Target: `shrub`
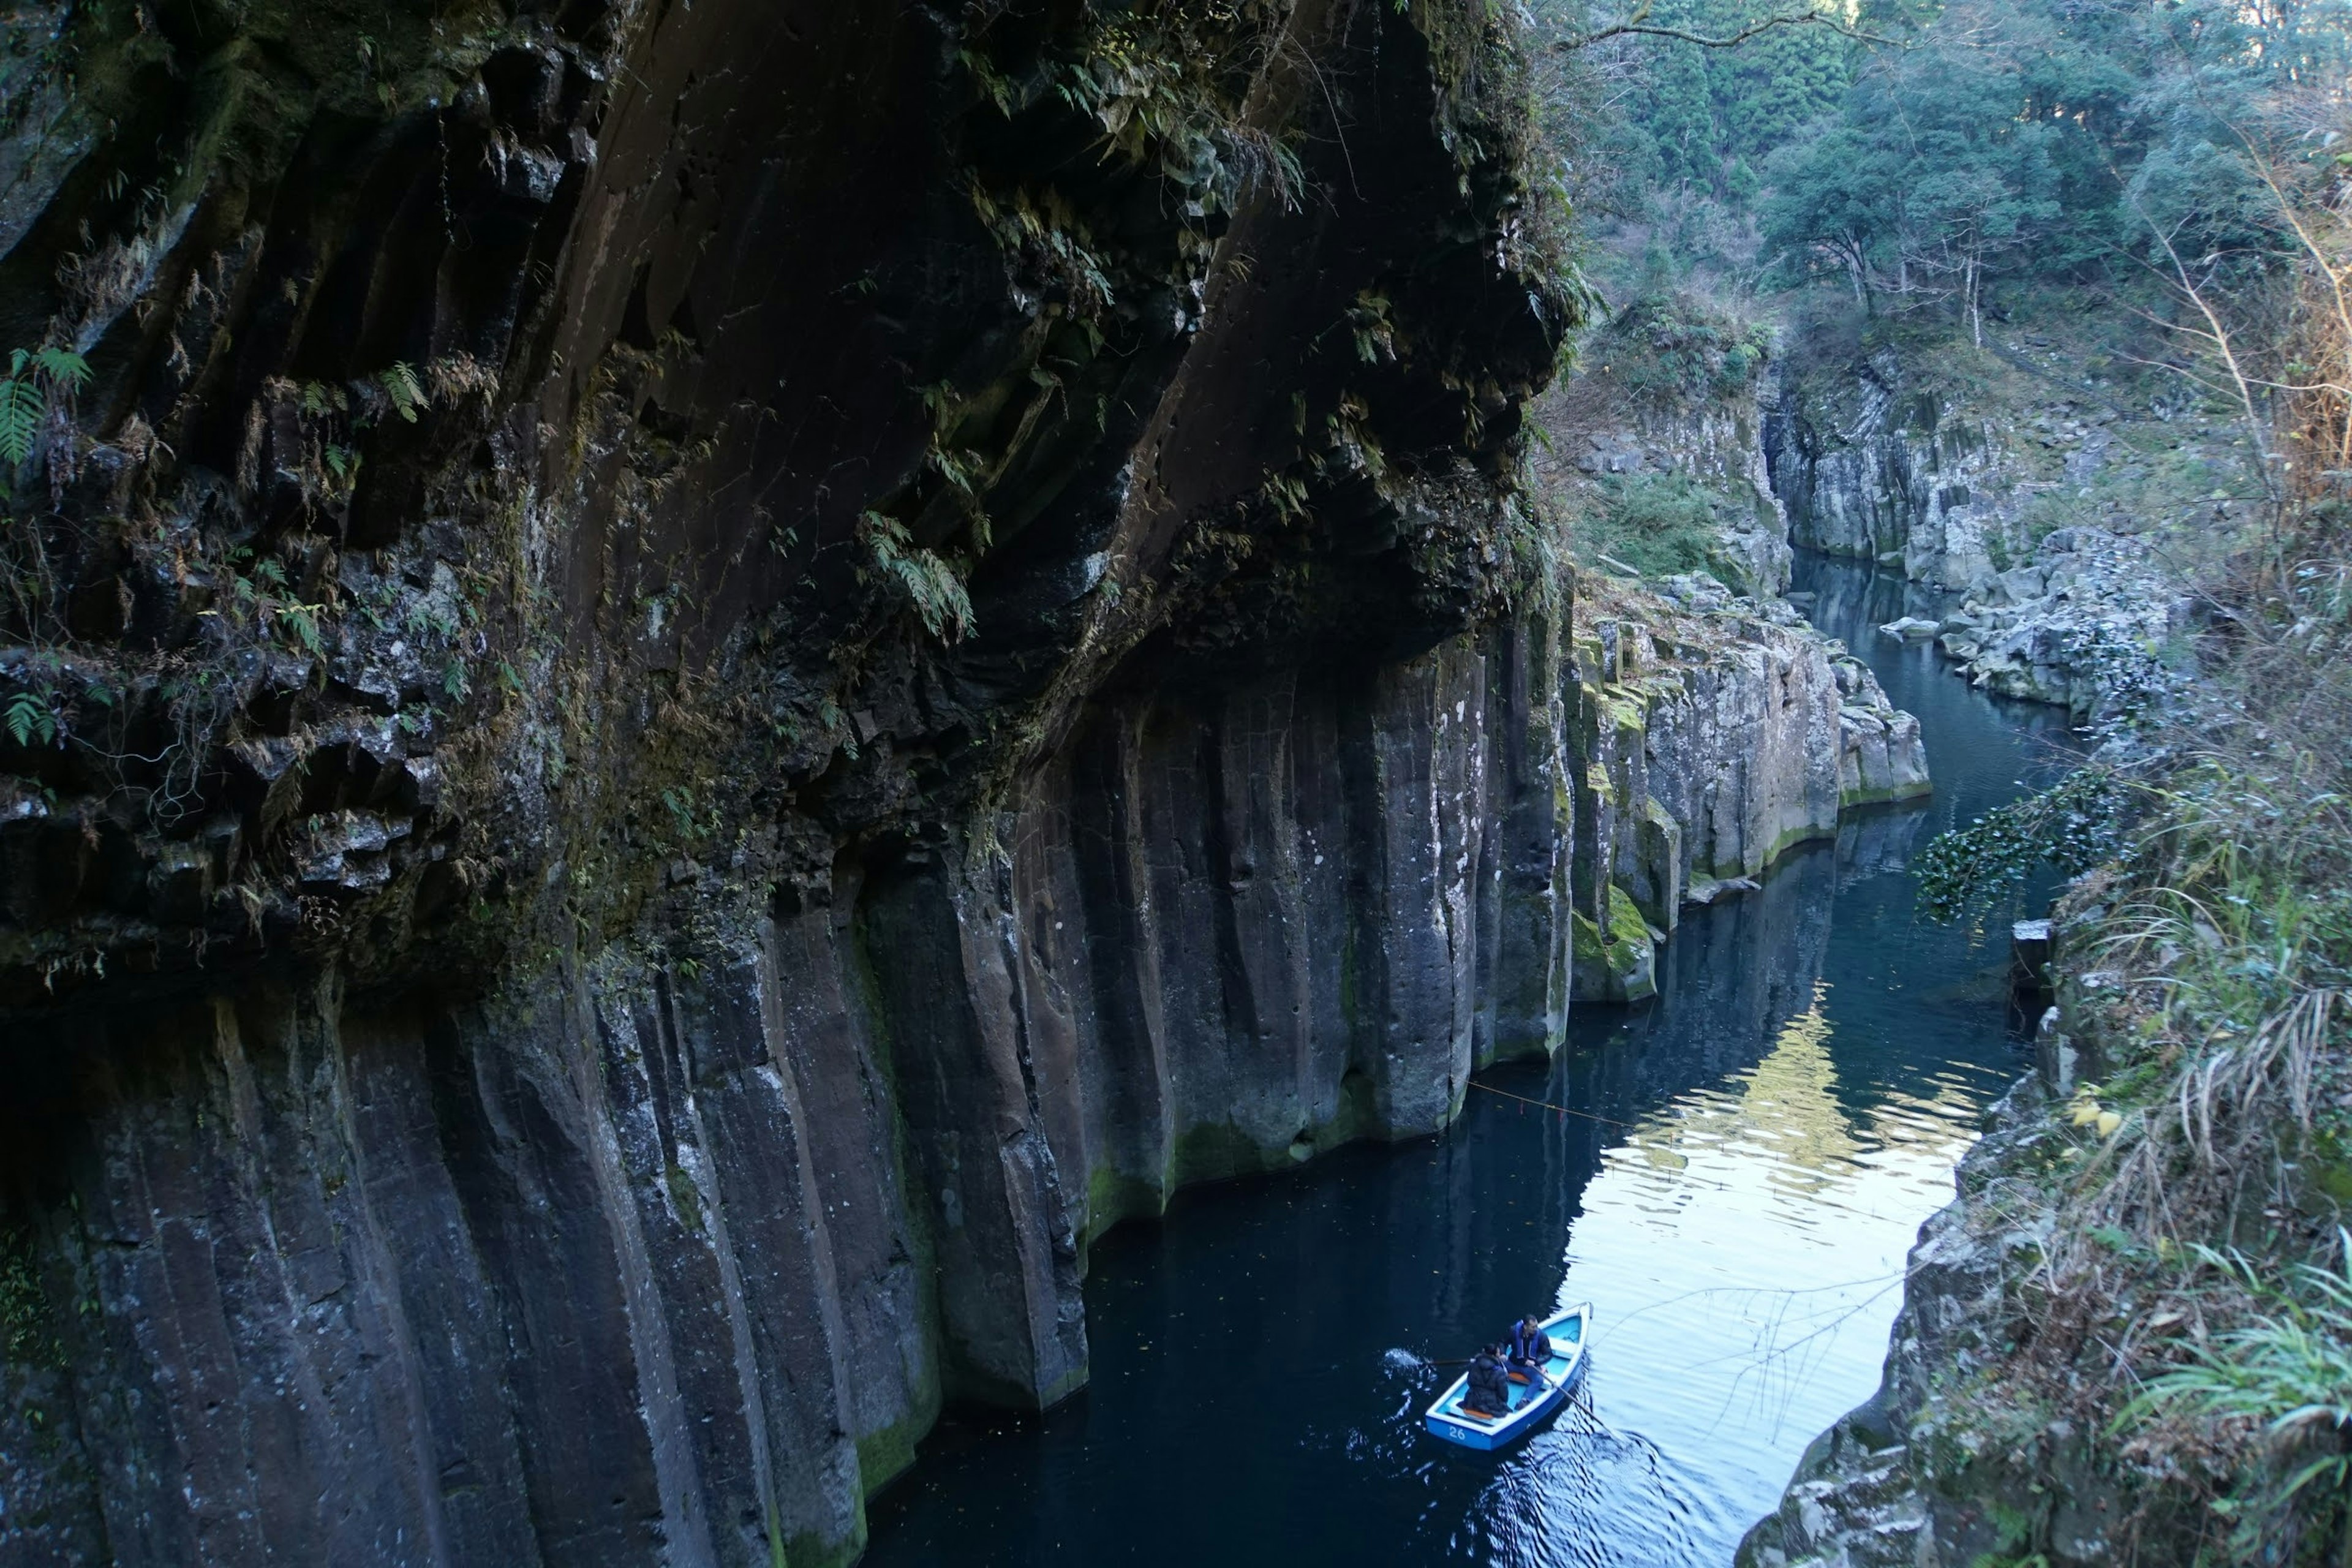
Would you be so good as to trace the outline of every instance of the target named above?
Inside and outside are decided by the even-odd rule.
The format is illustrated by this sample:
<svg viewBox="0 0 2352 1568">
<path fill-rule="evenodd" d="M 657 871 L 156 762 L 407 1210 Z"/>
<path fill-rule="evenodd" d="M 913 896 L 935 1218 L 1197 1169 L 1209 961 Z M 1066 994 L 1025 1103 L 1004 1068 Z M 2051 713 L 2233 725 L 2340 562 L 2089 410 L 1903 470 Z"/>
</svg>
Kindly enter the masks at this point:
<svg viewBox="0 0 2352 1568">
<path fill-rule="evenodd" d="M 1686 475 L 1605 476 L 1599 483 L 1599 504 L 1573 526 L 1572 542 L 1576 555 L 1589 563 L 1605 555 L 1650 577 L 1710 569 L 1719 542 L 1710 491 Z"/>
</svg>

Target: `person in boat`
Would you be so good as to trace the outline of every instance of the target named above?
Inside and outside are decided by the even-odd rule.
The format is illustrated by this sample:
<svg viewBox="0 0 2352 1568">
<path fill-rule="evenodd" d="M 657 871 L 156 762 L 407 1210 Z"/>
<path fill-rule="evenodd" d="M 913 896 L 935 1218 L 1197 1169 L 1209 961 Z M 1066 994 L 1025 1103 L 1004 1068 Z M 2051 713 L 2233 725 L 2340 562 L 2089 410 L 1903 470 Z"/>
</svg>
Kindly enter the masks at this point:
<svg viewBox="0 0 2352 1568">
<path fill-rule="evenodd" d="M 1496 1416 L 1507 1414 L 1509 1406 L 1507 1373 L 1500 1344 L 1484 1348 L 1472 1362 L 1461 1404 L 1465 1410 L 1476 1415 Z"/>
<path fill-rule="evenodd" d="M 1554 1349 L 1539 1321 L 1530 1313 L 1512 1327 L 1509 1343 L 1509 1361 L 1514 1371 L 1531 1372 L 1542 1368 L 1553 1356 Z"/>
</svg>

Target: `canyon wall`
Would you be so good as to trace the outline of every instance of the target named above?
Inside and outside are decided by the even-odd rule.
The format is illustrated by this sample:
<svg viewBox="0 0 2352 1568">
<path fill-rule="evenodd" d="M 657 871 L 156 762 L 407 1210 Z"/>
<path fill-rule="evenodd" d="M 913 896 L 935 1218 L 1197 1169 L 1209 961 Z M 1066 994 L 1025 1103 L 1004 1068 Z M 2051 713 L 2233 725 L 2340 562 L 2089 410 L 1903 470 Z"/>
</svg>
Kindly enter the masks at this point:
<svg viewBox="0 0 2352 1568">
<path fill-rule="evenodd" d="M 866 1494 L 904 1468 L 943 1399 L 1045 1405 L 1087 1376 L 1081 1279 L 1089 1239 L 1180 1185 L 1443 1126 L 1477 1062 L 1555 1044 L 1571 990 L 1634 996 L 1684 892 L 1835 827 L 1841 805 L 1919 783 L 1916 741 L 1815 638 L 1580 629 L 1573 582 L 1528 573 L 1518 424 L 1575 315 L 1520 170 L 1526 100 L 1509 25 L 1468 4 L 1178 7 L 578 5 L 322 15 L 189 1 L 131 14 L 58 8 L 7 67 L 0 332 L 86 360 L 89 384 L 58 374 L 9 497 L 0 783 L 0 1563 L 833 1563 L 859 1551 Z"/>
<path fill-rule="evenodd" d="M 1454 1114 L 1475 1064 L 1556 1042 L 1573 974 L 1601 997 L 1645 991 L 1652 936 L 1629 889 L 1668 927 L 1694 874 L 1756 872 L 1786 844 L 1837 827 L 1836 677 L 1817 645 L 1664 657 L 1649 632 L 1601 622 L 1580 651 L 1523 621 L 1366 672 L 1289 671 L 1203 693 L 1107 699 L 1066 751 L 1021 783 L 984 862 L 952 845 L 839 859 L 828 881 L 759 885 L 671 865 L 658 945 L 617 942 L 466 999 L 355 992 L 333 967 L 245 977 L 201 996 L 122 1007 L 99 991 L 56 1019 L 11 1102 L 17 1351 L 1 1451 L 14 1551 L 92 1560 L 239 1561 L 267 1551 L 439 1561 L 753 1561 L 778 1540 L 801 1562 L 856 1550 L 864 1492 L 902 1468 L 943 1397 L 1046 1404 L 1085 1378 L 1085 1242 L 1120 1216 L 1155 1214 L 1181 1183 L 1281 1166 L 1354 1137 L 1425 1134 Z"/>
<path fill-rule="evenodd" d="M 1581 995 L 1635 1001 L 1654 989 L 1645 931 L 1663 940 L 1685 906 L 1744 890 L 1788 847 L 1833 834 L 1843 811 L 1921 797 L 1931 788 L 1917 720 L 1891 707 L 1868 668 L 1780 605 L 1775 614 L 1699 576 L 1669 580 L 1663 596 L 1593 576 L 1580 601 L 1571 718 L 1574 761 L 1581 765 L 1577 900 L 1570 920 Z M 1613 904 L 1617 918 L 1582 925 Z"/>
<path fill-rule="evenodd" d="M 1584 342 L 1579 374 L 1558 382 L 1530 410 L 1543 438 L 1529 458 L 1533 479 L 1565 510 L 1589 518 L 1624 511 L 1644 487 L 1657 487 L 1683 510 L 1695 501 L 1708 518 L 1705 569 L 1736 592 L 1769 600 L 1789 590 L 1792 562 L 1790 518 L 1774 489 L 1764 439 L 1780 382 L 1769 373 L 1769 334 L 1717 314 L 1687 297 L 1639 299 Z M 1604 527 L 1579 547 L 1583 559 L 1593 560 L 1614 531 Z"/>
<path fill-rule="evenodd" d="M 1768 396 L 1763 435 L 1772 489 L 1787 510 L 1791 543 L 1837 556 L 1871 561 L 1940 587 L 1959 589 L 2008 559 L 2018 541 L 2019 483 L 2032 472 L 2012 452 L 2004 433 L 1989 415 L 1909 374 L 1900 354 L 1883 349 L 1860 361 L 1844 375 L 1788 376 Z"/>
</svg>

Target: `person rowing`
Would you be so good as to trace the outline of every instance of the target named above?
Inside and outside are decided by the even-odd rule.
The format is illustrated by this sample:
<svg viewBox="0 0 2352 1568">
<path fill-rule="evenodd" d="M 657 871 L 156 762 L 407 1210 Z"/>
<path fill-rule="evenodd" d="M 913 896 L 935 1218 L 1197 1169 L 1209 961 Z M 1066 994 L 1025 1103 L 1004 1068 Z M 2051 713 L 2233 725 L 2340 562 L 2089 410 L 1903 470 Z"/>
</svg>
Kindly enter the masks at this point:
<svg viewBox="0 0 2352 1568">
<path fill-rule="evenodd" d="M 1513 1369 L 1538 1377 L 1543 1376 L 1543 1370 L 1554 1354 L 1553 1345 L 1538 1320 L 1528 1314 L 1512 1327 L 1509 1341 L 1509 1361 Z"/>
</svg>

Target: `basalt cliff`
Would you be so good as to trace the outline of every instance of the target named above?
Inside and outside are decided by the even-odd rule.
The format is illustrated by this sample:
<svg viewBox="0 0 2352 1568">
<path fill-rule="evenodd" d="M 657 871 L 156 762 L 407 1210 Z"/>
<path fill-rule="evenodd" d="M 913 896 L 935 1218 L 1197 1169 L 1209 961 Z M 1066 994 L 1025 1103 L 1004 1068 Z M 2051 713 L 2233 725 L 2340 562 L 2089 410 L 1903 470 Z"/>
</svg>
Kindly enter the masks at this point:
<svg viewBox="0 0 2352 1568">
<path fill-rule="evenodd" d="M 16 9 L 0 82 L 0 350 L 18 346 L 0 679 L 0 1563 L 828 1563 L 858 1552 L 867 1492 L 904 1468 L 944 1398 L 1045 1405 L 1087 1377 L 1081 1279 L 1088 1239 L 1194 1182 L 1442 1127 L 1479 1061 L 1553 1046 L 1571 993 L 1637 997 L 1680 903 L 1835 827 L 1842 806 L 1924 788 L 1916 728 L 1822 642 L 1723 599 L 1580 598 L 1520 496 L 1521 418 L 1578 318 L 1521 172 L 1527 99 L 1508 22 L 1465 0 L 1204 5 L 573 4 L 339 9 L 165 1 Z"/>
</svg>

